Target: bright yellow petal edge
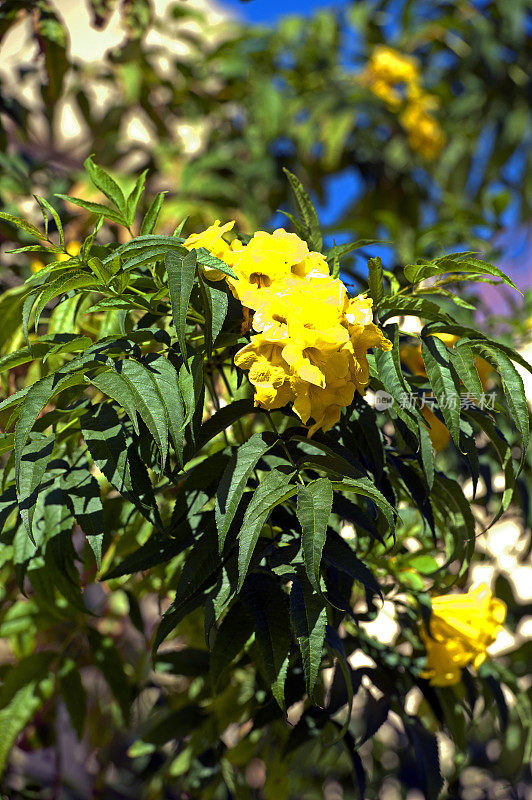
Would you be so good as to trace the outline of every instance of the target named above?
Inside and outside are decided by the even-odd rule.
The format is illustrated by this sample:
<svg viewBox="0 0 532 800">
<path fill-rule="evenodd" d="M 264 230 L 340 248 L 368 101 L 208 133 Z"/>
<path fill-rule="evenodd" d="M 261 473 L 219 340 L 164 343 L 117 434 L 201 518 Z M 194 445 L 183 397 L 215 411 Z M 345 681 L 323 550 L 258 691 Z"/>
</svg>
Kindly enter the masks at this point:
<svg viewBox="0 0 532 800">
<path fill-rule="evenodd" d="M 272 410 L 292 402 L 294 411 L 309 428 L 309 437 L 319 429 L 327 432 L 340 418 L 341 410 L 352 402 L 355 391 L 364 392 L 369 380 L 367 350 L 374 347 L 389 351 L 393 346 L 372 321 L 372 300 L 363 294 L 350 299 L 342 281 L 331 277 L 326 259 L 320 253 L 308 251 L 308 245 L 295 234 L 278 229 L 271 234 L 259 230 L 245 246 L 237 240 L 228 245 L 222 235 L 233 228 L 233 221 L 221 226 L 218 220 L 203 232 L 189 236 L 184 244 L 188 249 L 203 247 L 229 265 L 238 278 L 233 279 L 215 270 L 206 271 L 206 277 L 216 280 L 225 279 L 234 295 L 253 315 L 251 341 L 235 355 L 235 365 L 249 372 L 249 379 L 255 389 L 255 405 Z"/>
<path fill-rule="evenodd" d="M 487 649 L 495 640 L 506 618 L 506 606 L 502 601 L 495 597 L 485 583 L 464 593 L 432 597 L 432 612 L 430 620 L 430 637 L 423 626 L 421 630 L 421 636 L 426 648 L 426 668 L 422 675 L 434 686 L 446 686 L 458 683 L 461 679 L 461 669 L 469 665 L 477 668 L 487 659 Z"/>
</svg>

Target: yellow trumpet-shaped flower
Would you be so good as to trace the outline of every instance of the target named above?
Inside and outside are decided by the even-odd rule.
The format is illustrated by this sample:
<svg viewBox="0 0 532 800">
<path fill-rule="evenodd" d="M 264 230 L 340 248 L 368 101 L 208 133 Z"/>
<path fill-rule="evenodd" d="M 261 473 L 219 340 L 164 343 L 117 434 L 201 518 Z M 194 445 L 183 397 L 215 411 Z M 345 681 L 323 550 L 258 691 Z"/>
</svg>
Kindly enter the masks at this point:
<svg viewBox="0 0 532 800">
<path fill-rule="evenodd" d="M 217 220 L 203 232 L 191 234 L 183 243 L 186 248 L 190 250 L 202 247 L 208 250 L 212 255 L 230 265 L 232 263 L 234 254 L 236 248 L 229 244 L 223 239 L 223 235 L 232 229 L 235 223 L 231 221 L 223 225 L 219 225 L 221 221 Z M 204 275 L 210 280 L 218 281 L 225 279 L 225 274 L 214 268 L 204 267 Z"/>
<path fill-rule="evenodd" d="M 487 659 L 487 648 L 493 643 L 505 620 L 506 614 L 506 606 L 502 601 L 495 597 L 486 585 L 483 584 L 462 594 L 450 594 L 432 598 L 432 611 L 430 623 L 430 637 L 423 627 L 421 633 L 427 652 L 426 671 L 422 674 L 435 686 L 444 686 L 458 683 L 461 679 L 461 669 L 470 664 L 476 669 Z"/>
<path fill-rule="evenodd" d="M 389 350 L 392 346 L 372 320 L 372 302 L 365 294 L 350 299 L 342 281 L 331 277 L 326 259 L 319 253 L 309 251 L 307 244 L 296 235 L 279 228 L 272 234 L 259 231 L 244 245 L 236 239 L 230 246 L 221 237 L 233 226 L 232 222 L 223 226 L 217 221 L 201 234 L 192 234 L 184 243 L 187 248 L 203 246 L 230 265 L 237 278 L 225 277 L 227 284 L 249 317 L 253 312 L 251 341 L 235 355 L 235 365 L 248 372 L 250 382 L 255 387 L 255 405 L 270 409 L 280 408 L 290 402 L 304 424 L 310 424 L 309 436 L 319 428 L 327 430 L 338 421 L 342 408 L 351 403 L 356 390 L 363 392 L 369 380 L 367 352 L 371 346 Z"/>
</svg>

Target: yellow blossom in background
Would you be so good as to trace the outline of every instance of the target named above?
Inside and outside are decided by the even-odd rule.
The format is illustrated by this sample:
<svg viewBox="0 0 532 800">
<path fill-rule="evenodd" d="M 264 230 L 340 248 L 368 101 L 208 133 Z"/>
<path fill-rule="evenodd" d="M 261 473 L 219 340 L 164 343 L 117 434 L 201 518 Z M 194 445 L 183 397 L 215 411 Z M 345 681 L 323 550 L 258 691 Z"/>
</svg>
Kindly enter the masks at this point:
<svg viewBox="0 0 532 800">
<path fill-rule="evenodd" d="M 417 83 L 419 79 L 419 67 L 417 59 L 400 53 L 386 46 L 379 45 L 375 47 L 360 78 L 363 83 L 378 97 L 384 101 L 390 108 L 395 109 L 400 106 L 402 99 L 401 93 L 396 87 L 403 84 L 407 86 Z"/>
<path fill-rule="evenodd" d="M 60 253 L 56 255 L 56 262 L 62 262 L 67 261 L 79 254 L 81 250 L 81 244 L 78 240 L 73 240 L 66 245 L 67 253 Z M 30 269 L 32 273 L 36 273 L 45 267 L 44 262 L 39 259 L 33 259 L 30 264 Z"/>
<path fill-rule="evenodd" d="M 230 265 L 237 278 L 224 277 L 233 294 L 253 316 L 251 324 L 255 333 L 248 344 L 235 355 L 235 364 L 248 372 L 250 381 L 255 389 L 255 404 L 270 410 L 282 407 L 290 402 L 304 424 L 309 424 L 309 436 L 319 429 L 327 430 L 339 420 L 341 409 L 352 402 L 355 391 L 363 392 L 369 380 L 367 353 L 369 348 L 391 349 L 392 345 L 372 321 L 372 300 L 363 295 L 350 299 L 342 281 L 331 277 L 326 259 L 319 253 L 309 251 L 306 243 L 295 234 L 278 229 L 271 234 L 259 231 L 248 242 L 228 245 L 221 237 L 232 228 L 233 222 L 222 226 L 217 222 L 203 233 L 190 235 L 184 244 L 188 248 L 203 246 Z"/>
<path fill-rule="evenodd" d="M 436 97 L 424 91 L 421 85 L 419 63 L 416 58 L 398 52 L 386 46 L 379 45 L 375 47 L 364 69 L 359 76 L 360 81 L 365 85 L 394 112 L 400 112 L 399 120 L 407 135 L 409 146 L 427 160 L 432 160 L 438 155 L 445 143 L 445 136 L 436 118 L 430 112 L 438 108 L 438 101 Z"/>
<path fill-rule="evenodd" d="M 81 249 L 81 244 L 78 240 L 73 240 L 67 244 L 66 247 L 67 253 L 61 253 L 57 255 L 57 261 L 62 262 L 67 261 L 71 258 L 76 256 L 80 253 Z"/>
<path fill-rule="evenodd" d="M 469 665 L 477 668 L 487 659 L 487 649 L 495 640 L 504 622 L 506 615 L 506 606 L 502 601 L 494 597 L 487 585 L 483 584 L 465 593 L 432 597 L 432 612 L 430 622 L 430 637 L 422 627 L 421 635 L 427 651 L 426 671 L 422 674 L 435 686 L 444 686 L 458 683 L 461 679 L 461 669 Z"/>
<path fill-rule="evenodd" d="M 400 116 L 400 121 L 407 133 L 408 142 L 412 150 L 418 153 L 427 160 L 433 160 L 441 151 L 445 143 L 445 136 L 436 118 L 426 111 L 426 107 L 417 101 L 408 104 Z"/>
</svg>

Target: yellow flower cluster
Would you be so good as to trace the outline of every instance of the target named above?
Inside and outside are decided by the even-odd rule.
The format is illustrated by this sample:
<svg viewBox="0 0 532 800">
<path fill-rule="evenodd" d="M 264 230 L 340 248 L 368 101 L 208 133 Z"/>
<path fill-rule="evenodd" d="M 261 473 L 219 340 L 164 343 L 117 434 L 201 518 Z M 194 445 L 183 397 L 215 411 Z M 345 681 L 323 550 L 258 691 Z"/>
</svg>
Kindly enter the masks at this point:
<svg viewBox="0 0 532 800">
<path fill-rule="evenodd" d="M 403 105 L 399 119 L 407 134 L 410 148 L 429 161 L 438 155 L 445 143 L 445 137 L 438 122 L 431 112 L 437 108 L 438 104 L 436 97 L 422 90 L 418 59 L 400 53 L 386 46 L 378 45 L 374 49 L 368 62 L 360 77 L 362 82 L 393 111 L 399 111 Z"/>
<path fill-rule="evenodd" d="M 296 235 L 279 228 L 272 234 L 258 231 L 245 246 L 237 240 L 228 245 L 222 237 L 234 225 L 233 221 L 222 226 L 218 220 L 203 233 L 190 235 L 184 244 L 188 249 L 204 247 L 228 264 L 237 276 L 234 280 L 215 270 L 206 270 L 207 277 L 216 280 L 225 278 L 235 297 L 253 313 L 252 325 L 255 332 L 250 342 L 235 355 L 235 364 L 249 373 L 249 378 L 255 389 L 255 405 L 272 410 L 290 403 L 304 424 L 311 420 L 309 436 L 319 429 L 328 430 L 339 420 L 341 409 L 351 403 L 356 389 L 362 393 L 369 380 L 367 350 L 373 346 L 388 351 L 392 346 L 372 320 L 372 301 L 363 294 L 350 299 L 342 281 L 331 277 L 326 259 L 319 253 L 309 251 L 307 244 Z"/>
<path fill-rule="evenodd" d="M 421 633 L 427 652 L 426 669 L 423 675 L 433 686 L 444 686 L 458 683 L 461 679 L 461 669 L 471 664 L 477 669 L 487 658 L 487 648 L 493 643 L 505 620 L 506 614 L 506 606 L 502 601 L 494 597 L 487 585 L 483 584 L 465 593 L 432 597 L 432 611 L 430 625 L 431 637 L 423 628 Z"/>
</svg>

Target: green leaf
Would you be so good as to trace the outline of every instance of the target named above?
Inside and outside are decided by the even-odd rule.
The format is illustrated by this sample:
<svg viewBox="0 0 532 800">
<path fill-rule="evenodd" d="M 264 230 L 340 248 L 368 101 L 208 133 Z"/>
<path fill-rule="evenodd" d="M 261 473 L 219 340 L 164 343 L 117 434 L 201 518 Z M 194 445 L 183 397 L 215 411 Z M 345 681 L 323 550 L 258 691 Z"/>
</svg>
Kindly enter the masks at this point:
<svg viewBox="0 0 532 800">
<path fill-rule="evenodd" d="M 296 202 L 299 216 L 299 220 L 302 228 L 303 237 L 307 242 L 310 250 L 314 251 L 321 252 L 323 244 L 317 213 L 307 193 L 298 178 L 285 168 L 282 169 L 287 177 Z"/>
<path fill-rule="evenodd" d="M 185 414 L 178 374 L 169 360 L 160 356 L 149 361 L 150 374 L 156 384 L 166 412 L 169 431 L 175 450 L 176 456 L 179 466 L 183 467 L 184 426 Z"/>
<path fill-rule="evenodd" d="M 468 253 L 460 254 L 460 253 L 443 257 L 427 264 L 411 265 L 406 266 L 404 270 L 404 274 L 411 283 L 417 283 L 427 278 L 449 273 L 468 273 L 474 275 L 490 275 L 495 276 L 508 285 L 519 291 L 515 285 L 507 275 L 498 268 L 488 263 L 473 257 Z"/>
<path fill-rule="evenodd" d="M 408 722 L 404 723 L 406 732 L 414 750 L 416 767 L 418 772 L 425 797 L 429 800 L 437 800 L 443 785 L 443 779 L 441 775 L 438 745 L 436 736 L 425 728 L 419 720 L 410 718 Z"/>
<path fill-rule="evenodd" d="M 448 349 L 438 337 L 430 336 L 421 339 L 421 351 L 428 378 L 446 425 L 457 447 L 460 447 L 460 382 L 451 360 Z"/>
<path fill-rule="evenodd" d="M 92 182 L 116 207 L 123 217 L 127 219 L 126 205 L 126 201 L 123 193 L 121 189 L 110 175 L 103 169 L 94 163 L 90 156 L 84 161 L 84 166 L 87 171 Z"/>
<path fill-rule="evenodd" d="M 135 407 L 155 440 L 161 456 L 161 470 L 163 469 L 167 459 L 168 451 L 168 421 L 165 404 L 160 390 L 150 369 L 134 359 L 126 359 L 122 364 L 122 375 L 129 383 L 135 398 Z"/>
<path fill-rule="evenodd" d="M 116 401 L 127 413 L 133 424 L 136 433 L 139 434 L 136 403 L 136 395 L 133 391 L 130 382 L 123 376 L 114 370 L 102 372 L 92 378 L 91 383 L 104 394 Z"/>
<path fill-rule="evenodd" d="M 62 224 L 58 213 L 53 207 L 45 198 L 35 195 L 34 196 L 40 206 L 46 221 L 46 234 L 47 232 L 47 222 L 46 211 L 48 211 L 52 216 L 56 225 L 60 241 L 61 248 L 65 249 L 65 242 Z"/>
<path fill-rule="evenodd" d="M 224 672 L 231 663 L 241 652 L 254 631 L 253 619 L 242 602 L 235 602 L 224 618 L 216 634 L 210 658 L 210 676 L 215 692 L 219 684 Z"/>
<path fill-rule="evenodd" d="M 318 676 L 323 652 L 327 620 L 326 606 L 320 593 L 314 591 L 305 575 L 300 575 L 300 579 L 294 578 L 290 593 L 290 614 L 292 625 L 301 653 L 307 689 L 310 700 L 314 702 L 314 690 Z"/>
<path fill-rule="evenodd" d="M 89 464 L 85 462 L 77 463 L 61 476 L 61 487 L 67 504 L 80 527 L 87 537 L 88 543 L 93 551 L 98 569 L 101 565 L 101 556 L 104 528 L 103 506 L 101 500 L 99 484 L 95 477 L 91 474 Z"/>
<path fill-rule="evenodd" d="M 257 413 L 261 411 L 260 409 L 255 407 L 252 400 L 248 399 L 240 399 L 232 402 L 215 413 L 202 424 L 196 444 L 198 451 L 208 443 L 212 439 L 226 429 L 231 426 L 245 415 L 251 413 Z"/>
<path fill-rule="evenodd" d="M 165 262 L 167 270 L 173 320 L 179 343 L 182 356 L 185 362 L 187 358 L 187 347 L 185 337 L 186 318 L 191 294 L 196 272 L 197 259 L 195 249 L 187 255 L 183 256 L 170 250 L 166 255 Z"/>
<path fill-rule="evenodd" d="M 383 271 L 381 259 L 378 257 L 370 258 L 367 263 L 368 269 L 369 292 L 373 300 L 375 310 L 377 308 L 383 297 L 384 292 L 383 279 Z"/>
<path fill-rule="evenodd" d="M 334 567 L 335 569 L 345 573 L 355 580 L 362 584 L 368 591 L 382 598 L 382 591 L 376 579 L 370 569 L 355 554 L 349 545 L 342 537 L 335 533 L 330 532 L 327 537 L 323 551 L 323 560 L 325 564 Z"/>
<path fill-rule="evenodd" d="M 100 403 L 81 417 L 81 430 L 92 459 L 109 482 L 123 496 L 137 507 L 145 517 L 157 527 L 163 528 L 149 475 L 144 463 L 141 461 L 116 412 L 110 403 Z"/>
<path fill-rule="evenodd" d="M 127 227 L 127 222 L 121 214 L 101 204 L 87 201 L 77 198 L 71 197 L 67 195 L 56 193 L 55 196 L 63 200 L 79 207 L 87 211 L 92 214 L 106 218 L 113 222 Z"/>
<path fill-rule="evenodd" d="M 241 589 L 256 545 L 262 528 L 265 524 L 273 508 L 290 493 L 294 494 L 297 488 L 289 486 L 291 479 L 295 473 L 293 471 L 288 473 L 273 469 L 263 477 L 254 493 L 245 513 L 241 529 L 239 533 L 239 544 L 238 565 L 239 575 L 237 591 Z"/>
<path fill-rule="evenodd" d="M 183 427 L 189 424 L 192 420 L 197 407 L 199 407 L 203 394 L 204 385 L 203 362 L 203 354 L 197 353 L 186 361 L 188 362 L 182 364 L 179 371 L 179 385 L 185 408 L 185 418 L 183 422 Z"/>
<path fill-rule="evenodd" d="M 52 454 L 54 445 L 54 435 L 48 436 L 41 435 L 23 447 L 20 463 L 17 494 L 21 516 L 30 538 L 34 543 L 32 525 L 35 508 L 39 492 L 39 488 Z"/>
<path fill-rule="evenodd" d="M 15 225 L 38 240 L 43 240 L 45 237 L 42 231 L 32 224 L 20 217 L 4 212 L 0 212 L 0 219 L 3 219 Z"/>
<path fill-rule="evenodd" d="M 465 341 L 456 343 L 455 346 L 449 349 L 448 354 L 458 376 L 468 391 L 479 401 L 483 394 L 483 388 L 478 373 L 475 362 L 475 357 L 472 351 L 470 342 Z"/>
<path fill-rule="evenodd" d="M 82 271 L 77 271 L 66 275 L 61 275 L 46 285 L 39 297 L 35 309 L 35 330 L 37 330 L 40 316 L 47 303 L 59 296 L 75 289 L 88 289 L 100 284 L 94 276 Z"/>
<path fill-rule="evenodd" d="M 135 219 L 135 215 L 139 200 L 145 186 L 146 177 L 148 170 L 146 169 L 139 176 L 133 189 L 127 198 L 126 205 L 126 216 L 129 226 L 131 226 Z"/>
<path fill-rule="evenodd" d="M 520 434 L 522 450 L 520 464 L 520 470 L 524 467 L 530 436 L 529 411 L 523 381 L 520 375 L 514 366 L 509 356 L 498 348 L 487 345 L 482 342 L 476 342 L 471 345 L 472 350 L 477 353 L 495 368 L 500 376 L 505 397 L 512 421 L 516 426 Z"/>
<path fill-rule="evenodd" d="M 410 296 L 396 295 L 384 297 L 379 312 L 379 320 L 384 323 L 389 318 L 395 316 L 412 315 L 432 321 L 438 321 L 452 323 L 452 319 L 448 314 L 443 312 L 438 304 L 422 298 Z"/>
<path fill-rule="evenodd" d="M 30 386 L 22 402 L 19 412 L 19 417 L 15 427 L 14 445 L 17 488 L 20 492 L 20 468 L 23 451 L 32 429 L 40 413 L 50 401 L 54 395 L 66 388 L 85 382 L 82 375 L 62 375 L 58 373 L 53 373 Z"/>
<path fill-rule="evenodd" d="M 258 665 L 270 687 L 279 706 L 284 710 L 284 689 L 291 638 L 289 622 L 289 611 L 287 598 L 276 579 L 271 574 L 250 574 L 244 586 L 242 596 L 254 621 L 256 642 L 258 650 Z"/>
<path fill-rule="evenodd" d="M 113 272 L 105 265 L 104 265 L 100 259 L 96 257 L 88 258 L 88 264 L 99 283 L 106 286 L 108 285 L 113 276 Z"/>
<path fill-rule="evenodd" d="M 10 668 L 0 691 L 0 729 L 2 733 L 0 740 L 0 775 L 4 771 L 10 751 L 18 736 L 40 708 L 52 694 L 54 687 L 54 681 L 49 672 L 50 662 L 55 654 L 49 651 L 30 655 L 20 660 Z"/>
<path fill-rule="evenodd" d="M 332 510 L 333 493 L 331 483 L 328 478 L 320 478 L 305 486 L 298 485 L 297 500 L 297 514 L 302 530 L 302 550 L 307 575 L 312 586 L 316 591 L 320 593 L 320 566 L 322 553 L 325 542 L 328 523 Z"/>
<path fill-rule="evenodd" d="M 166 192 L 160 192 L 154 198 L 141 224 L 140 235 L 151 234 L 156 224 L 157 220 Z"/>
<path fill-rule="evenodd" d="M 352 492 L 359 495 L 367 497 L 373 501 L 383 513 L 389 525 L 392 534 L 395 527 L 395 521 L 396 511 L 383 495 L 368 478 L 359 478 L 357 479 L 345 479 L 340 482 L 332 481 L 331 485 L 333 489 L 348 492 Z"/>
<path fill-rule="evenodd" d="M 271 446 L 266 444 L 261 433 L 256 433 L 248 441 L 237 447 L 235 453 L 223 473 L 216 496 L 215 514 L 219 540 L 219 550 L 222 551 L 226 536 L 237 510 L 249 477 L 258 462 Z"/>
<path fill-rule="evenodd" d="M 227 291 L 205 281 L 200 272 L 198 272 L 198 276 L 205 318 L 205 337 L 207 357 L 211 354 L 213 345 L 222 328 L 228 309 L 228 298 Z"/>
</svg>

